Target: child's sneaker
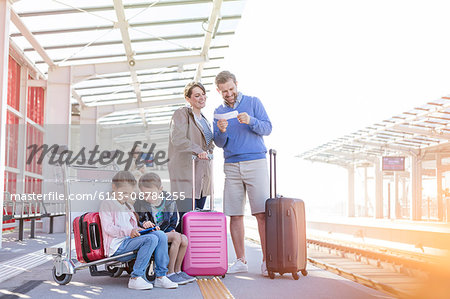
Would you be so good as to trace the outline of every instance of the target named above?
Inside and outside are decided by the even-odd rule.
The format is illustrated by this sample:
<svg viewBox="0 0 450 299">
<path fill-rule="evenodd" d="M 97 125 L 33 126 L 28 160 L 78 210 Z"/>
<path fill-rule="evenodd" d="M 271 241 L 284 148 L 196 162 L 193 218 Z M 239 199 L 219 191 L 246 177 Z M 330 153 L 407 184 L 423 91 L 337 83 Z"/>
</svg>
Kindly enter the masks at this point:
<svg viewBox="0 0 450 299">
<path fill-rule="evenodd" d="M 191 276 L 186 273 L 182 271 L 179 273 L 177 273 L 178 275 L 182 277 L 188 282 L 192 282 L 196 280 L 196 278 L 192 276 Z"/>
<path fill-rule="evenodd" d="M 139 290 L 152 289 L 153 287 L 153 285 L 145 280 L 141 277 L 136 277 L 138 278 L 131 278 L 129 279 L 128 288 L 133 289 Z"/>
<path fill-rule="evenodd" d="M 183 285 L 188 283 L 188 281 L 183 277 L 176 273 L 172 273 L 172 274 L 167 276 L 169 280 L 171 280 L 173 282 L 178 284 L 179 285 Z"/>
<path fill-rule="evenodd" d="M 154 284 L 155 287 L 170 289 L 173 289 L 178 287 L 178 284 L 174 282 L 172 282 L 167 276 L 163 276 L 158 278 L 156 278 Z"/>
</svg>

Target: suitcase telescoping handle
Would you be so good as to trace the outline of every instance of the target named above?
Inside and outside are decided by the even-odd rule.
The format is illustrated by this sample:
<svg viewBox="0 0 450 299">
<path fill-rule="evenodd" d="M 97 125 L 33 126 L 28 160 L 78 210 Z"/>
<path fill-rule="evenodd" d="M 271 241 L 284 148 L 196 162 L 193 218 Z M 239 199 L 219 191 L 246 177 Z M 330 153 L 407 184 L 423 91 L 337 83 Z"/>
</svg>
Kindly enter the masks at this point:
<svg viewBox="0 0 450 299">
<path fill-rule="evenodd" d="M 213 211 L 214 209 L 214 190 L 213 165 L 213 161 L 212 163 L 213 158 L 213 154 L 208 154 L 208 159 L 210 162 L 211 167 L 210 172 L 210 183 L 211 181 L 210 190 L 211 193 L 210 198 L 210 210 Z M 194 212 L 195 208 L 195 161 L 199 159 L 196 155 L 192 155 L 192 209 Z"/>
<path fill-rule="evenodd" d="M 277 151 L 273 149 L 271 149 L 269 150 L 270 162 L 270 198 L 276 198 L 277 194 L 276 189 L 276 157 Z M 272 191 L 272 185 L 273 187 L 274 191 L 273 189 Z M 274 192 L 274 194 L 273 195 L 273 190 Z M 273 164 L 273 168 L 272 166 Z"/>
</svg>

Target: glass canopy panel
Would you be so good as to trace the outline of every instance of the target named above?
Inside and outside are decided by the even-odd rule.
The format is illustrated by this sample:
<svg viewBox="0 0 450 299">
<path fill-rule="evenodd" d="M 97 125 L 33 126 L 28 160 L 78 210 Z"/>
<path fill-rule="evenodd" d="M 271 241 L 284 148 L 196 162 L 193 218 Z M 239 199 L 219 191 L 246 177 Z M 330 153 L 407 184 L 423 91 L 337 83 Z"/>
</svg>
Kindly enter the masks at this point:
<svg viewBox="0 0 450 299">
<path fill-rule="evenodd" d="M 160 25 L 148 26 L 134 26 L 131 22 L 129 33 L 131 39 L 136 39 L 154 37 L 163 37 L 175 35 L 181 35 L 186 34 L 193 35 L 197 35 L 199 34 L 204 35 L 205 31 L 202 26 L 202 22 L 191 22 L 193 23 L 177 24 Z"/>
<path fill-rule="evenodd" d="M 189 4 L 183 4 L 184 1 L 179 1 L 180 5 L 173 5 L 165 6 L 161 5 L 168 1 L 161 1 L 160 5 L 155 5 L 146 9 L 140 8 L 130 9 L 132 8 L 125 8 L 125 13 L 127 20 L 133 23 L 141 22 L 156 21 L 161 21 L 177 19 L 184 19 L 188 17 L 196 17 L 201 16 L 208 17 L 211 11 L 212 6 L 212 2 L 206 1 L 199 1 L 195 2 L 193 1 Z M 169 1 L 173 3 L 175 1 Z"/>
<path fill-rule="evenodd" d="M 221 14 L 224 15 L 230 15 L 239 14 L 244 10 L 245 2 L 243 1 L 225 1 L 222 3 L 221 10 Z"/>
<path fill-rule="evenodd" d="M 120 85 L 113 84 L 108 87 L 86 89 L 80 90 L 76 90 L 79 95 L 83 97 L 83 99 L 90 96 L 102 96 L 106 94 L 113 94 L 134 93 L 134 90 L 132 84 Z"/>
<path fill-rule="evenodd" d="M 99 96 L 85 96 L 81 99 L 87 103 L 90 103 L 108 100 L 121 99 L 129 97 L 135 97 L 135 96 L 134 92 L 128 91 L 130 92 L 126 92 L 118 94 L 111 94 Z"/>
<path fill-rule="evenodd" d="M 138 53 L 143 52 L 166 50 L 175 49 L 182 49 L 189 50 L 196 47 L 201 48 L 203 42 L 204 36 L 202 35 L 190 35 L 190 38 L 177 38 L 178 37 L 182 37 L 185 35 L 172 35 L 172 38 L 176 38 L 165 41 L 157 40 L 149 41 L 145 41 L 149 39 L 144 39 L 132 41 L 132 49 Z M 189 55 L 198 55 L 200 50 L 197 50 L 196 53 L 192 53 Z"/>
<path fill-rule="evenodd" d="M 139 80 L 142 84 L 150 82 L 164 82 L 173 80 L 175 81 L 179 80 L 192 79 L 194 75 L 195 70 L 192 70 L 188 71 L 179 72 L 171 73 L 162 73 L 157 76 L 155 75 L 140 75 L 138 76 Z"/>
<path fill-rule="evenodd" d="M 123 104 L 136 103 L 136 99 L 135 96 L 131 98 L 121 99 L 108 100 L 98 101 L 93 101 L 89 102 L 85 101 L 86 106 L 99 106 L 114 105 Z"/>
<path fill-rule="evenodd" d="M 181 93 L 177 93 L 179 94 L 173 94 L 159 95 L 158 97 L 148 96 L 150 97 L 144 96 L 142 97 L 142 101 L 145 102 L 149 102 L 163 100 L 168 100 L 177 99 L 184 100 L 183 94 Z"/>
<path fill-rule="evenodd" d="M 112 29 L 117 17 L 113 2 L 109 0 L 88 1 L 84 0 L 41 1 L 24 0 L 13 3 L 13 9 L 20 15 L 22 20 L 55 63 L 62 65 L 60 66 L 125 61 L 126 57 L 120 29 Z M 195 1 L 173 1 L 123 0 L 125 14 L 130 26 L 128 30 L 131 40 L 131 46 L 136 60 L 165 58 L 199 54 L 204 43 L 205 31 L 208 25 L 207 21 L 211 13 L 212 1 L 201 0 Z M 184 66 L 137 71 L 143 101 L 183 99 L 183 91 L 185 84 L 194 78 L 198 64 Z M 106 105 L 126 103 L 136 103 L 137 99 L 132 84 L 131 74 L 128 72 L 120 74 L 110 74 L 75 84 L 74 89 L 82 98 L 86 105 Z M 213 85 L 214 77 L 219 70 L 222 59 L 226 53 L 231 36 L 236 28 L 244 5 L 244 1 L 230 1 L 224 0 L 219 16 L 220 20 L 208 54 L 211 61 L 203 65 L 202 80 L 209 91 Z M 39 68 L 44 74 L 49 67 L 12 24 L 11 31 L 13 40 Z M 146 110 L 145 115 L 149 122 L 167 122 L 171 119 L 169 115 L 157 116 Z M 142 118 L 140 114 L 131 120 L 142 123 Z M 89 12 L 81 12 L 76 7 L 84 9 Z M 75 99 L 70 100 L 75 104 Z"/>
<path fill-rule="evenodd" d="M 19 32 L 19 31 L 15 25 L 11 22 L 10 23 L 10 28 L 9 26 L 10 36 L 14 34 L 18 34 Z"/>
<path fill-rule="evenodd" d="M 75 89 L 76 91 L 89 90 L 89 89 L 96 90 L 96 87 L 100 87 L 105 86 L 105 87 L 112 86 L 120 86 L 126 84 L 131 84 L 131 79 L 128 75 L 128 77 L 117 78 L 113 79 L 106 79 L 94 81 L 83 81 L 75 85 Z"/>
<path fill-rule="evenodd" d="M 223 17 L 220 21 L 217 32 L 222 32 L 235 31 L 240 20 L 239 18 L 233 19 L 223 19 Z"/>
<path fill-rule="evenodd" d="M 77 28 L 83 26 L 98 26 L 113 25 L 117 20 L 116 14 L 114 10 L 107 11 L 96 12 L 92 14 L 83 12 L 70 14 L 46 15 L 45 14 L 37 16 L 27 17 L 23 17 L 21 18 L 24 23 L 32 32 L 37 31 L 44 31 L 59 29 Z M 18 11 L 19 16 L 22 15 Z M 37 3 L 40 1 L 33 1 Z"/>
<path fill-rule="evenodd" d="M 80 56 L 89 56 L 109 53 L 97 48 L 96 45 L 113 43 L 120 45 L 122 50 L 120 30 L 114 29 L 112 30 L 104 30 L 58 34 L 52 35 L 39 35 L 35 36 L 38 41 L 44 48 L 47 52 L 53 51 L 54 58 L 55 59 L 62 58 L 59 56 L 67 56 L 67 54 L 58 55 L 54 51 L 61 50 L 66 50 L 74 52 L 78 52 L 81 47 L 85 49 L 77 55 Z M 25 49 L 26 53 L 30 49 Z"/>
<path fill-rule="evenodd" d="M 37 1 L 33 0 L 22 0 L 14 3 L 13 5 L 15 10 L 22 12 L 32 12 L 62 10 L 70 9 L 70 6 L 77 7 L 87 8 L 108 6 L 112 6 L 111 0 L 94 0 L 96 1 L 88 0 L 61 0 L 57 2 L 52 0 L 41 0 Z M 142 1 L 143 0 L 138 0 L 135 2 Z M 62 3 L 68 4 L 66 5 L 60 3 Z"/>
<path fill-rule="evenodd" d="M 126 61 L 126 57 L 124 51 L 123 46 L 119 44 L 115 45 L 110 45 L 98 47 L 92 47 L 82 48 L 84 47 L 66 49 L 48 50 L 46 51 L 50 57 L 54 60 L 54 62 L 60 65 L 73 65 L 88 64 L 106 62 L 122 61 Z M 36 62 L 39 63 L 44 63 L 42 58 Z"/>
</svg>

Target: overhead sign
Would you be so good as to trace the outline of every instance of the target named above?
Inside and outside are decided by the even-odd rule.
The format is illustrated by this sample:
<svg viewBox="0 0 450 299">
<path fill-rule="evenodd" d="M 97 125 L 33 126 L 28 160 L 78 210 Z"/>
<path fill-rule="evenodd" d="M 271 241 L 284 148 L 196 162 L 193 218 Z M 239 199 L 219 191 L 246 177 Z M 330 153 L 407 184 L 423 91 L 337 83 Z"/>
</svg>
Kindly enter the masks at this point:
<svg viewBox="0 0 450 299">
<path fill-rule="evenodd" d="M 387 157 L 382 157 L 382 170 L 385 171 L 404 171 L 405 169 L 405 157 L 397 157 L 385 156 Z"/>
</svg>

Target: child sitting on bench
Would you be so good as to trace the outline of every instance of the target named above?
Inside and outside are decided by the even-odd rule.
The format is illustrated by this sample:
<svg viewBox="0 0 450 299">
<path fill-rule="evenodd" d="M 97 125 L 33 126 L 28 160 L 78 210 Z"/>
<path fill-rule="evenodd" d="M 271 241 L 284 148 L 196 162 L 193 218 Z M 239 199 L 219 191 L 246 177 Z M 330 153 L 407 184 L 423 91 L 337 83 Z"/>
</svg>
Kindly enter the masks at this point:
<svg viewBox="0 0 450 299">
<path fill-rule="evenodd" d="M 197 280 L 180 269 L 187 249 L 188 241 L 186 236 L 175 231 L 178 219 L 178 215 L 176 201 L 171 199 L 170 195 L 162 190 L 161 178 L 155 173 L 147 173 L 142 176 L 139 181 L 139 188 L 145 200 L 136 200 L 134 206 L 137 213 L 144 228 L 157 226 L 167 234 L 168 241 L 171 245 L 169 251 L 169 257 L 168 272 L 167 276 L 170 280 L 179 284 L 184 284 Z"/>
<path fill-rule="evenodd" d="M 154 251 L 155 258 L 155 272 L 157 277 L 154 283 L 155 287 L 168 288 L 176 288 L 179 286 L 166 277 L 168 260 L 169 260 L 168 253 L 167 237 L 162 231 L 157 231 L 144 235 L 140 235 L 141 228 L 138 227 L 138 220 L 133 208 L 129 203 L 135 189 L 136 181 L 133 175 L 127 171 L 120 171 L 113 177 L 112 184 L 112 200 L 103 200 L 101 204 L 99 213 L 102 227 L 105 255 L 110 256 L 117 256 L 132 251 L 137 251 L 137 255 L 128 285 L 132 289 L 149 289 L 153 288 L 153 284 L 145 280 L 145 272 Z"/>
</svg>

